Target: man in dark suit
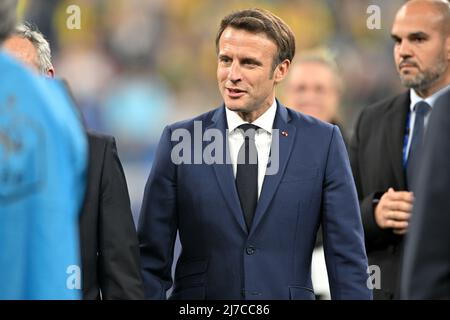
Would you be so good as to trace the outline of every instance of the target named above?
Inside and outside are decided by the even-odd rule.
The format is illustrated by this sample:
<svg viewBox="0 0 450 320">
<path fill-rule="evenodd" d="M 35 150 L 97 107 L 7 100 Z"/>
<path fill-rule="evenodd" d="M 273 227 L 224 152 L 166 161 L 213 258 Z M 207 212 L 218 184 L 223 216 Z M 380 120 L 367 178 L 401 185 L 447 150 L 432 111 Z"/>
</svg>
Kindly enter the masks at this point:
<svg viewBox="0 0 450 320">
<path fill-rule="evenodd" d="M 88 133 L 89 152 L 87 188 L 82 211 L 80 215 L 80 240 L 83 299 L 143 299 L 142 279 L 140 273 L 140 268 L 137 236 L 131 212 L 129 196 L 124 173 L 118 155 L 114 138 L 94 133 Z M 4 47 L 5 51 L 12 55 L 42 75 L 53 77 L 55 73 L 51 60 L 51 54 L 48 42 L 39 31 L 31 29 L 28 25 L 20 25 L 15 31 L 5 42 Z"/>
<path fill-rule="evenodd" d="M 80 245 L 82 265 L 83 285 L 83 299 L 143 299 L 142 279 L 140 273 L 139 253 L 136 232 L 131 212 L 128 191 L 124 173 L 118 155 L 114 138 L 89 132 L 88 137 L 89 147 L 88 184 L 83 209 L 80 216 Z"/>
<path fill-rule="evenodd" d="M 409 232 L 406 239 L 402 278 L 402 298 L 411 299 L 450 299 L 450 167 L 449 157 L 450 153 L 450 91 L 449 91 L 437 101 L 430 119 L 423 156 L 416 187 L 416 198 Z"/>
<path fill-rule="evenodd" d="M 164 299 L 172 283 L 171 270 L 175 238 L 178 230 L 183 250 L 177 263 L 172 299 L 314 299 L 310 270 L 317 229 L 322 223 L 324 246 L 332 299 L 371 299 L 371 291 L 367 286 L 367 263 L 356 191 L 343 139 L 337 127 L 289 109 L 275 99 L 275 87 L 286 75 L 295 52 L 295 38 L 289 27 L 279 18 L 265 10 L 252 9 L 234 12 L 223 19 L 216 40 L 218 58 L 217 79 L 225 105 L 192 119 L 167 126 L 162 135 L 146 188 L 139 224 L 139 234 L 145 294 L 148 299 Z"/>
<path fill-rule="evenodd" d="M 413 205 L 414 194 L 412 188 L 416 164 L 421 153 L 421 143 L 428 119 L 436 99 L 450 88 L 450 10 L 448 2 L 433 0 L 413 0 L 406 3 L 397 13 L 392 30 L 392 37 L 395 41 L 394 56 L 401 81 L 410 91 L 367 107 L 360 115 L 350 147 L 350 157 L 354 176 L 358 190 L 369 263 L 380 268 L 374 275 L 374 299 L 394 299 L 399 297 L 400 265 L 404 235 L 408 230 L 408 225 Z"/>
</svg>

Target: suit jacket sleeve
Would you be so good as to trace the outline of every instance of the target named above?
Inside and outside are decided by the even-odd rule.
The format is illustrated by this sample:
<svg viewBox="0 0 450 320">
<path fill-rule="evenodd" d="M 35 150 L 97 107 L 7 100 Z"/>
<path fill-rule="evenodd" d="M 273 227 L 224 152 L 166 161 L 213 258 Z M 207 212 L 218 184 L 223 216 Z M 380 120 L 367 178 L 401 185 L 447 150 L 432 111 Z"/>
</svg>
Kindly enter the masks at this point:
<svg viewBox="0 0 450 320">
<path fill-rule="evenodd" d="M 367 251 L 369 252 L 373 249 L 387 246 L 395 241 L 395 237 L 389 229 L 384 230 L 379 227 L 375 219 L 374 200 L 378 200 L 387 190 L 379 190 L 366 195 L 364 195 L 360 170 L 360 154 L 364 146 L 360 144 L 364 143 L 361 139 L 362 132 L 365 126 L 364 122 L 370 120 L 365 118 L 365 112 L 363 111 L 358 120 L 350 145 L 349 152 L 352 171 L 357 190 L 362 220 L 365 236 L 365 242 Z"/>
<path fill-rule="evenodd" d="M 177 232 L 176 197 L 177 188 L 176 183 L 176 167 L 171 158 L 171 130 L 167 126 L 162 134 L 150 175 L 145 190 L 143 203 L 140 216 L 138 232 L 139 237 L 145 295 L 149 299 L 166 299 L 166 292 L 171 286 L 173 281 L 171 274 L 171 270 L 173 258 L 173 251 Z"/>
<path fill-rule="evenodd" d="M 338 128 L 334 126 L 328 153 L 324 183 L 322 227 L 323 225 L 324 247 L 332 299 L 372 299 L 372 292 L 367 286 L 368 276 L 367 272 L 368 264 L 364 244 L 364 236 L 356 191 L 344 142 Z"/>
<path fill-rule="evenodd" d="M 124 172 L 118 156 L 114 139 L 110 138 L 106 143 L 100 193 L 99 220 L 99 281 L 101 285 L 103 299 L 143 299 L 143 290 L 140 269 L 137 235 L 132 216 L 128 191 Z"/>
<path fill-rule="evenodd" d="M 450 210 L 449 190 L 450 180 L 450 163 L 448 157 L 450 153 L 450 92 L 447 96 L 447 105 L 443 103 L 435 106 L 430 119 L 427 139 L 425 143 L 424 158 L 419 173 L 416 195 L 416 199 L 411 220 L 410 228 L 406 241 L 403 265 L 402 280 L 402 297 L 409 299 L 450 299 Z"/>
</svg>

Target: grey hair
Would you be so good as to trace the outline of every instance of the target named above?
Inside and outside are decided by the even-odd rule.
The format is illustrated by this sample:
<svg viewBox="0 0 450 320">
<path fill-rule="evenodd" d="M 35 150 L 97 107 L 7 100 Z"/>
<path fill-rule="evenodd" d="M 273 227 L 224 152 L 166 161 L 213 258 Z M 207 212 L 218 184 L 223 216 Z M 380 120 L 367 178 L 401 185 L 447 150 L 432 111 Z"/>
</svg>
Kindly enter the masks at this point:
<svg viewBox="0 0 450 320">
<path fill-rule="evenodd" d="M 37 50 L 37 57 L 38 67 L 41 74 L 47 74 L 48 70 L 53 69 L 53 67 L 51 60 L 51 51 L 49 43 L 45 38 L 43 34 L 36 28 L 31 27 L 29 24 L 20 24 L 14 29 L 13 35 L 25 39 L 29 40 Z"/>
<path fill-rule="evenodd" d="M 17 0 L 1 0 L 0 3 L 0 44 L 8 37 L 13 30 L 16 23 L 16 10 Z"/>
</svg>

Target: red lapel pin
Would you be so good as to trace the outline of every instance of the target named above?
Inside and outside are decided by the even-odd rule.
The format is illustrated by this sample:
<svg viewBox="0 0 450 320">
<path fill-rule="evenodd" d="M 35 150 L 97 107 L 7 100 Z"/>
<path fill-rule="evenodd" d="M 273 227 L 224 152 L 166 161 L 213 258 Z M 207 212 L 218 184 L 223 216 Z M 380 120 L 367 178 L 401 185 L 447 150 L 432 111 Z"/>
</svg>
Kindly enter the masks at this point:
<svg viewBox="0 0 450 320">
<path fill-rule="evenodd" d="M 281 134 L 282 135 L 286 137 L 288 137 L 288 132 L 286 131 L 282 131 Z"/>
</svg>

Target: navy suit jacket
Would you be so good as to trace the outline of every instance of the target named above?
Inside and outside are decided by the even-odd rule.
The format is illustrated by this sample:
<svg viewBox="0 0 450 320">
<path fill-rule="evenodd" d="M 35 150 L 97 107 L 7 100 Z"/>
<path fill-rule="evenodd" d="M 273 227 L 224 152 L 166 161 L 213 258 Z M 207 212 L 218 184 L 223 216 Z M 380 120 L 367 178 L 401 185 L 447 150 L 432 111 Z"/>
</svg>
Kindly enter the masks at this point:
<svg viewBox="0 0 450 320">
<path fill-rule="evenodd" d="M 436 102 L 431 114 L 425 139 L 423 154 L 417 176 L 417 183 L 414 189 L 416 196 L 409 231 L 407 235 L 403 260 L 402 285 L 402 298 L 411 299 L 450 299 L 450 196 L 449 186 L 450 182 L 450 163 L 449 159 L 450 149 L 450 90 Z"/>
<path fill-rule="evenodd" d="M 324 246 L 332 299 L 369 299 L 373 296 L 367 285 L 367 261 L 357 195 L 344 143 L 338 128 L 287 108 L 278 103 L 273 129 L 279 129 L 279 169 L 277 174 L 266 175 L 251 228 L 247 230 L 235 185 L 235 180 L 231 164 L 174 164 L 171 158 L 171 151 L 178 141 L 171 141 L 172 133 L 179 128 L 194 135 L 194 121 L 202 123 L 202 132 L 208 129 L 219 129 L 226 141 L 227 122 L 224 106 L 187 121 L 180 122 L 166 127 L 162 135 L 146 188 L 139 224 L 139 235 L 143 278 L 146 298 L 164 299 L 172 283 L 171 270 L 175 238 L 178 230 L 183 251 L 177 263 L 172 299 L 314 299 L 311 277 L 311 257 L 318 227 L 322 223 Z M 210 142 L 202 142 L 204 147 Z"/>
</svg>

